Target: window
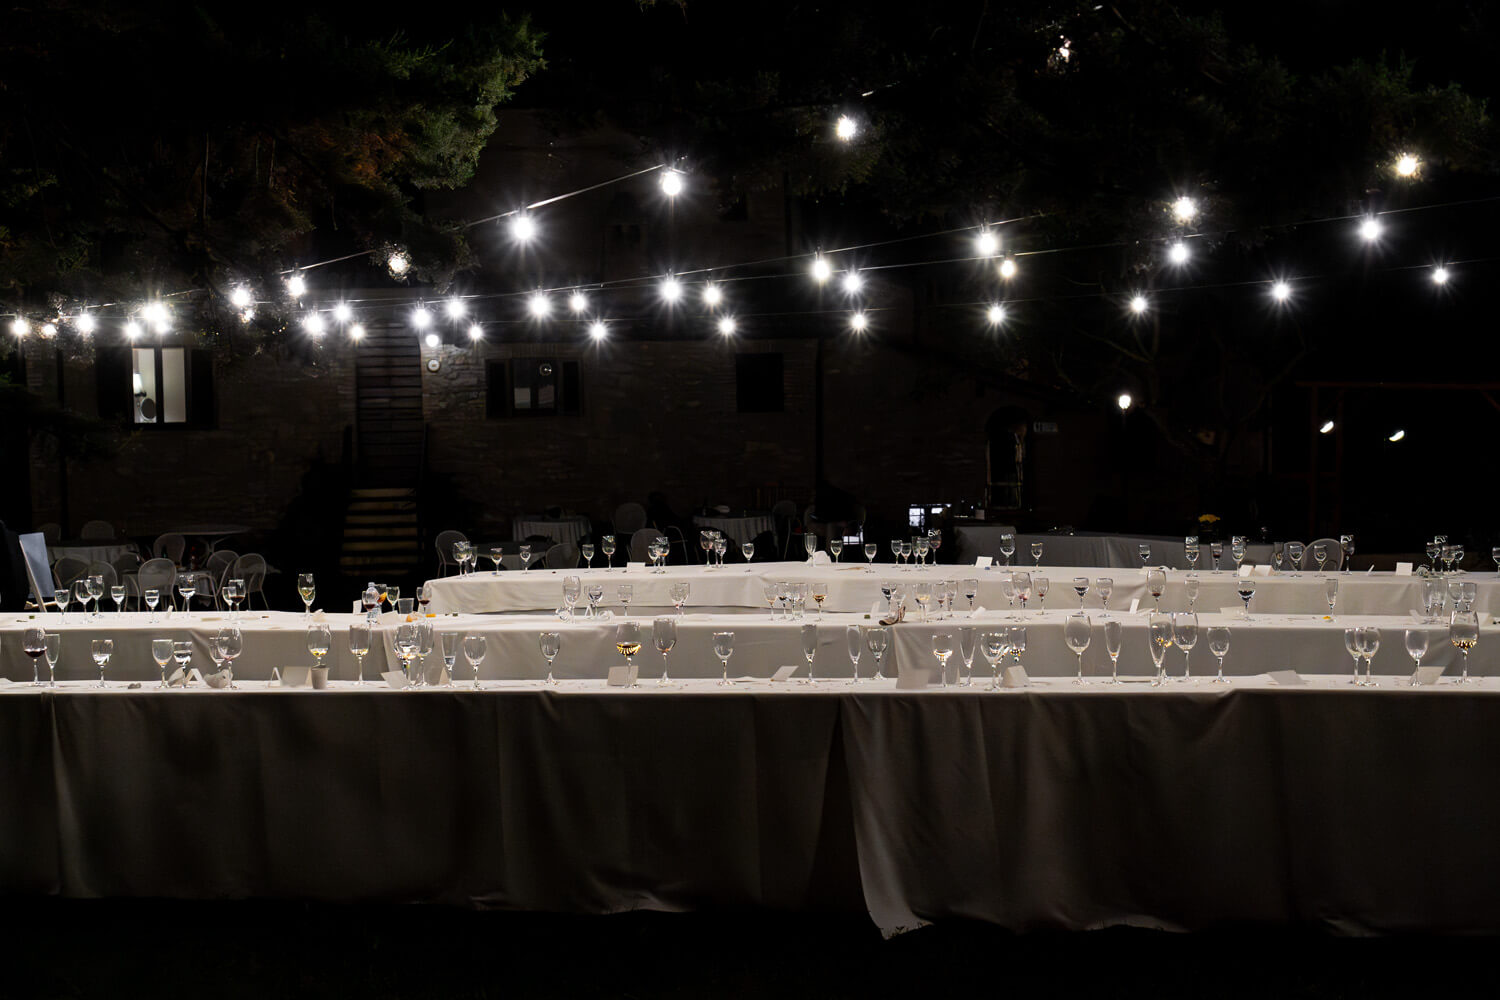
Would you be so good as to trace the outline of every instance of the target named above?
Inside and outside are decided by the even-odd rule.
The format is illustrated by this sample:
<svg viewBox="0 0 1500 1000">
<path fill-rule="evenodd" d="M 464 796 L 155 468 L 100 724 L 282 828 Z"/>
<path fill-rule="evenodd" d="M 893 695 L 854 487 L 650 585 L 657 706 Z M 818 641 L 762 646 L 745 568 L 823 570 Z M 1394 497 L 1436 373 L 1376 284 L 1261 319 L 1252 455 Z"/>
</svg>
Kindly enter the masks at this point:
<svg viewBox="0 0 1500 1000">
<path fill-rule="evenodd" d="M 783 354 L 779 353 L 736 354 L 736 391 L 737 411 L 741 413 L 783 412 L 785 402 Z"/>
<path fill-rule="evenodd" d="M 182 426 L 212 426 L 214 422 L 212 360 L 205 351 L 170 346 L 101 349 L 96 362 L 100 417 L 124 419 L 133 425 Z"/>
<path fill-rule="evenodd" d="M 579 361 L 539 358 L 525 358 L 508 361 L 492 361 L 487 364 L 487 392 L 486 415 L 490 418 L 532 416 L 578 415 L 581 411 L 581 372 Z"/>
</svg>

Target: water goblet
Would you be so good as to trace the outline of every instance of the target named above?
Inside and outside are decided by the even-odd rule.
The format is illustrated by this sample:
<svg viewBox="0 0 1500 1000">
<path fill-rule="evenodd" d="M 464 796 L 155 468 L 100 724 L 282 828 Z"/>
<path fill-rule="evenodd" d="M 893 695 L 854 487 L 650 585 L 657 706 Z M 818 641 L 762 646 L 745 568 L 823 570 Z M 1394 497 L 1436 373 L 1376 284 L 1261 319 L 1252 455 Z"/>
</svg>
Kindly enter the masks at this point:
<svg viewBox="0 0 1500 1000">
<path fill-rule="evenodd" d="M 1404 635 L 1404 642 L 1407 653 L 1413 660 L 1414 668 L 1408 685 L 1417 686 L 1422 657 L 1426 655 L 1429 643 L 1428 633 L 1424 630 L 1417 628 L 1406 628 Z"/>
<path fill-rule="evenodd" d="M 615 647 L 620 654 L 625 657 L 628 677 L 627 686 L 632 687 L 638 686 L 633 667 L 633 657 L 639 653 L 642 645 L 642 634 L 640 624 L 633 622 L 624 622 L 617 626 L 615 637 Z"/>
<path fill-rule="evenodd" d="M 1199 625 L 1198 616 L 1192 612 L 1185 612 L 1172 615 L 1173 635 L 1173 643 L 1184 652 L 1185 657 L 1183 681 L 1192 682 L 1190 666 L 1190 654 L 1197 641 Z"/>
<path fill-rule="evenodd" d="M 853 666 L 853 675 L 848 684 L 853 685 L 859 683 L 859 662 L 865 645 L 864 641 L 863 630 L 860 625 L 848 625 L 846 629 L 846 647 Z"/>
<path fill-rule="evenodd" d="M 961 626 L 959 630 L 959 652 L 964 668 L 964 675 L 960 683 L 965 687 L 972 686 L 972 675 L 973 661 L 978 645 L 978 629 L 973 626 Z"/>
<path fill-rule="evenodd" d="M 88 605 L 91 598 L 89 592 L 88 582 L 85 577 L 81 577 L 73 582 L 72 587 L 73 597 L 80 605 L 81 610 L 85 612 L 88 620 L 92 620 L 93 616 L 88 613 Z"/>
<path fill-rule="evenodd" d="M 868 542 L 864 544 L 863 549 L 867 559 L 867 570 L 873 573 L 873 560 L 878 552 L 878 545 L 873 542 Z M 1500 559 L 1497 559 L 1497 569 L 1500 569 Z"/>
<path fill-rule="evenodd" d="M 316 590 L 314 574 L 310 573 L 303 573 L 298 576 L 297 588 L 305 607 L 305 618 L 310 619 L 312 605 L 315 598 Z"/>
<path fill-rule="evenodd" d="M 164 689 L 168 687 L 166 667 L 173 659 L 173 640 L 166 638 L 154 638 L 151 642 L 151 654 L 159 669 L 160 675 L 159 689 Z"/>
<path fill-rule="evenodd" d="M 184 611 L 191 611 L 191 601 L 197 591 L 195 574 L 185 573 L 177 576 L 177 586 L 178 592 L 182 599 Z"/>
<path fill-rule="evenodd" d="M 560 632 L 541 632 L 539 636 L 539 651 L 546 661 L 546 675 L 544 683 L 550 686 L 554 686 L 558 683 L 553 672 L 553 663 L 560 651 Z"/>
<path fill-rule="evenodd" d="M 586 569 L 592 569 L 592 560 L 595 555 L 595 546 L 590 543 L 585 543 L 580 545 L 580 553 L 586 562 Z"/>
<path fill-rule="evenodd" d="M 937 632 L 932 636 L 932 647 L 933 653 L 940 665 L 940 686 L 946 688 L 948 684 L 948 676 L 946 670 L 946 665 L 953 652 L 953 641 L 951 633 Z"/>
<path fill-rule="evenodd" d="M 722 672 L 719 686 L 732 686 L 733 682 L 729 678 L 727 672 L 727 664 L 734 651 L 734 643 L 735 633 L 731 631 L 720 631 L 712 633 L 712 643 L 714 654 L 721 659 Z"/>
<path fill-rule="evenodd" d="M 1477 594 L 1477 584 L 1473 581 L 1463 581 L 1459 587 L 1459 598 L 1461 605 L 1461 610 L 1466 611 L 1471 611 Z"/>
<path fill-rule="evenodd" d="M 122 613 L 126 595 L 125 587 L 120 585 L 112 585 L 109 589 L 110 596 L 112 600 L 116 605 L 117 613 Z"/>
<path fill-rule="evenodd" d="M 999 666 L 1008 650 L 1008 630 L 984 632 L 980 640 L 980 648 L 981 654 L 992 669 L 992 681 L 990 689 L 995 690 L 1000 688 Z"/>
<path fill-rule="evenodd" d="M 873 680 L 883 680 L 883 656 L 888 646 L 890 635 L 890 627 L 878 626 L 866 630 L 866 644 L 876 660 L 876 669 Z"/>
<path fill-rule="evenodd" d="M 926 562 L 926 558 L 930 550 L 930 541 L 928 537 L 923 535 L 913 537 L 912 542 L 913 548 L 918 557 L 919 565 L 925 568 Z"/>
<path fill-rule="evenodd" d="M 1462 564 L 1465 554 L 1465 548 L 1463 544 L 1459 543 L 1452 546 L 1453 556 L 1453 567 L 1455 572 L 1463 572 L 1462 568 Z"/>
<path fill-rule="evenodd" d="M 1104 623 L 1104 631 L 1106 650 L 1111 659 L 1111 684 L 1118 684 L 1118 659 L 1122 649 L 1123 637 L 1123 623 L 1117 619 L 1110 619 Z"/>
<path fill-rule="evenodd" d="M 563 617 L 565 621 L 572 619 L 577 603 L 582 593 L 581 578 L 575 575 L 568 575 L 563 578 L 562 590 L 564 609 Z"/>
<path fill-rule="evenodd" d="M 1437 559 L 1441 552 L 1441 546 L 1435 538 L 1428 542 L 1425 548 L 1425 552 L 1429 560 L 1429 572 L 1436 572 L 1436 567 Z"/>
<path fill-rule="evenodd" d="M 372 632 L 371 625 L 367 620 L 353 622 L 349 627 L 348 642 L 350 653 L 356 658 L 357 668 L 357 683 L 362 686 L 366 683 L 363 674 L 363 659 L 369 652 Z"/>
<path fill-rule="evenodd" d="M 1013 610 L 1014 606 L 1015 592 L 1014 574 L 1007 572 L 1002 575 L 1001 580 L 1001 589 L 1002 595 L 1007 599 L 1008 609 Z"/>
<path fill-rule="evenodd" d="M 1164 591 L 1166 582 L 1166 574 L 1164 570 L 1159 568 L 1155 568 L 1147 570 L 1147 587 L 1148 591 L 1155 601 L 1155 611 L 1160 613 L 1160 599 Z"/>
<path fill-rule="evenodd" d="M 1077 672 L 1073 682 L 1076 686 L 1086 684 L 1083 671 L 1083 655 L 1091 643 L 1092 624 L 1090 619 L 1081 612 L 1066 618 L 1064 629 L 1065 644 L 1078 656 Z"/>
<path fill-rule="evenodd" d="M 942 544 L 942 533 L 941 529 L 935 528 L 929 530 L 928 534 L 929 548 L 935 563 L 937 562 L 937 554 Z"/>
<path fill-rule="evenodd" d="M 1245 541 L 1242 537 L 1236 536 L 1236 540 L 1232 542 L 1231 549 L 1231 556 L 1235 563 L 1235 572 L 1238 573 L 1247 553 L 1247 546 Z"/>
<path fill-rule="evenodd" d="M 670 552 L 670 540 L 665 536 L 656 536 L 655 541 L 657 549 L 657 561 L 658 565 L 657 572 L 662 574 L 666 574 L 666 559 Z"/>
<path fill-rule="evenodd" d="M 1303 567 L 1303 559 L 1306 548 L 1304 544 L 1299 542 L 1286 543 L 1285 551 L 1292 577 L 1300 576 L 1300 571 Z"/>
<path fill-rule="evenodd" d="M 529 563 L 533 556 L 531 544 L 522 544 L 519 548 L 519 553 L 523 566 L 523 572 L 529 569 Z M 498 562 L 496 572 L 498 573 Z"/>
<path fill-rule="evenodd" d="M 1017 668 L 1022 668 L 1021 655 L 1027 648 L 1027 630 L 1025 626 L 1012 626 L 1008 631 L 1008 645 L 1013 664 Z"/>
<path fill-rule="evenodd" d="M 99 688 L 106 688 L 106 669 L 113 650 L 113 639 L 92 639 L 90 648 L 91 656 L 98 667 L 100 673 Z"/>
<path fill-rule="evenodd" d="M 612 569 L 612 556 L 617 551 L 616 543 L 616 539 L 613 534 L 605 535 L 601 538 L 600 549 L 605 555 L 607 560 L 606 572 Z"/>
<path fill-rule="evenodd" d="M 818 616 L 818 621 L 822 622 L 822 617 L 823 605 L 828 595 L 828 581 L 819 579 L 813 581 L 810 585 L 811 596 L 815 603 Z"/>
<path fill-rule="evenodd" d="M 1228 627 L 1220 626 L 1214 626 L 1207 629 L 1207 640 L 1210 651 L 1216 658 L 1218 662 L 1218 672 L 1211 682 L 1216 683 L 1229 683 L 1223 672 L 1223 663 L 1230 646 L 1230 631 Z"/>
<path fill-rule="evenodd" d="M 653 638 L 656 649 L 663 655 L 663 673 L 657 684 L 659 688 L 672 686 L 668 676 L 668 657 L 677 642 L 677 633 L 676 620 L 671 617 L 658 617 L 653 620 Z"/>
<path fill-rule="evenodd" d="M 838 563 L 843 546 L 843 540 L 837 537 L 831 537 L 827 543 L 827 549 L 832 556 L 835 563 Z"/>
<path fill-rule="evenodd" d="M 1462 671 L 1458 683 L 1465 684 L 1469 682 L 1467 659 L 1471 650 L 1476 647 L 1479 639 L 1479 622 L 1477 613 L 1470 611 L 1455 611 L 1450 618 L 1449 629 L 1449 636 L 1451 644 L 1460 651 L 1462 658 Z"/>
<path fill-rule="evenodd" d="M 471 669 L 473 677 L 473 686 L 476 691 L 480 688 L 480 679 L 479 675 L 480 665 L 486 656 L 487 648 L 487 638 L 481 634 L 466 634 L 462 641 L 462 650 L 465 658 Z"/>
<path fill-rule="evenodd" d="M 1034 559 L 1034 565 L 1039 567 L 1043 551 L 1044 546 L 1043 542 L 1038 540 L 1031 543 L 1030 548 L 1031 553 Z"/>
<path fill-rule="evenodd" d="M 1109 619 L 1107 604 L 1109 599 L 1112 594 L 1113 584 L 1112 578 L 1098 578 L 1094 585 L 1096 593 L 1100 596 L 1103 612 L 1102 618 Z"/>
<path fill-rule="evenodd" d="M 745 542 L 741 544 L 740 549 L 745 562 L 748 564 L 752 562 L 755 546 L 753 542 Z"/>
<path fill-rule="evenodd" d="M 236 606 L 242 594 L 239 580 L 230 579 L 224 581 L 220 591 L 220 595 L 230 610 L 230 621 L 237 621 Z"/>
<path fill-rule="evenodd" d="M 902 543 L 900 539 L 892 539 L 890 542 L 890 549 L 893 557 L 893 561 L 899 562 L 901 555 L 901 549 Z"/>
<path fill-rule="evenodd" d="M 1002 533 L 1000 540 L 1000 550 L 1004 558 L 1004 565 L 1009 566 L 1010 560 L 1014 553 L 1016 541 L 1014 535 L 1010 533 Z"/>
</svg>

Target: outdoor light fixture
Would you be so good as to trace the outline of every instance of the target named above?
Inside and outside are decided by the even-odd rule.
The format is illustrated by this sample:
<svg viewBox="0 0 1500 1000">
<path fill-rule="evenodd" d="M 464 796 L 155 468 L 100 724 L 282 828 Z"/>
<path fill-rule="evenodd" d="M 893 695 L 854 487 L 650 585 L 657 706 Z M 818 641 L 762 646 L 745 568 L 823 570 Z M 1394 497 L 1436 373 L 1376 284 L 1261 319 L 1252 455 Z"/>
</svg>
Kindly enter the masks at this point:
<svg viewBox="0 0 1500 1000">
<path fill-rule="evenodd" d="M 483 327 L 478 323 L 472 323 L 468 331 L 471 340 L 477 341 L 483 338 Z"/>
<path fill-rule="evenodd" d="M 850 271 L 844 277 L 842 281 L 843 288 L 846 293 L 852 295 L 857 294 L 862 288 L 864 283 L 864 279 L 858 272 Z"/>
<path fill-rule="evenodd" d="M 336 321 L 342 324 L 347 323 L 352 319 L 352 308 L 346 303 L 340 302 L 333 308 L 333 315 Z"/>
<path fill-rule="evenodd" d="M 1401 441 L 1405 438 L 1405 433 L 1404 429 L 1397 429 L 1386 439 L 1393 444 Z"/>
<path fill-rule="evenodd" d="M 1000 263 L 998 270 L 1000 277 L 1008 280 L 1016 275 L 1018 268 L 1016 261 L 1012 258 L 1007 258 Z"/>
<path fill-rule="evenodd" d="M 457 320 L 464 316 L 467 310 L 466 304 L 459 297 L 452 297 L 447 302 L 445 307 L 447 315 L 450 319 Z"/>
<path fill-rule="evenodd" d="M 441 338 L 435 333 L 428 333 L 425 338 L 425 343 L 428 348 L 437 348 L 441 342 Z"/>
<path fill-rule="evenodd" d="M 57 327 L 55 323 L 47 322 L 42 324 L 39 331 L 42 337 L 49 339 L 56 336 L 57 332 Z"/>
<path fill-rule="evenodd" d="M 716 307 L 721 304 L 723 297 L 722 291 L 718 285 L 710 283 L 705 286 L 702 292 L 702 299 L 705 305 L 711 307 Z"/>
<path fill-rule="evenodd" d="M 1367 242 L 1373 242 L 1379 239 L 1382 232 L 1382 227 L 1380 222 L 1375 217 L 1371 216 L 1366 218 L 1360 223 L 1359 230 L 1360 236 Z"/>
<path fill-rule="evenodd" d="M 535 319 L 544 319 L 551 313 L 552 305 L 548 296 L 540 290 L 532 294 L 528 300 L 528 310 Z"/>
<path fill-rule="evenodd" d="M 424 306 L 419 306 L 411 313 L 411 321 L 413 326 L 419 330 L 424 329 L 431 325 L 432 319 L 431 312 Z"/>
<path fill-rule="evenodd" d="M 996 303 L 989 306 L 986 313 L 988 321 L 992 325 L 998 326 L 1004 322 L 1006 318 L 1006 311 L 1002 305 Z"/>
<path fill-rule="evenodd" d="M 509 228 L 511 236 L 516 242 L 523 243 L 528 242 L 536 236 L 537 228 L 535 221 L 527 214 L 523 212 L 512 217 Z"/>
<path fill-rule="evenodd" d="M 287 290 L 289 295 L 294 298 L 300 298 L 306 291 L 306 283 L 304 277 L 300 274 L 293 274 L 287 279 L 286 284 Z"/>
<path fill-rule="evenodd" d="M 1432 272 L 1431 277 L 1433 283 L 1440 286 L 1446 284 L 1450 276 L 1448 270 L 1442 266 L 1436 266 Z"/>
<path fill-rule="evenodd" d="M 596 320 L 589 325 L 589 335 L 596 341 L 604 339 L 607 335 L 608 330 L 606 324 L 602 321 Z"/>
<path fill-rule="evenodd" d="M 847 115 L 842 115 L 836 120 L 835 134 L 838 139 L 844 142 L 852 141 L 859 131 L 857 122 L 851 117 Z"/>
<path fill-rule="evenodd" d="M 976 238 L 976 248 L 979 255 L 985 257 L 995 256 L 999 252 L 1000 242 L 998 235 L 990 229 L 983 229 Z"/>
<path fill-rule="evenodd" d="M 1189 258 L 1190 252 L 1186 244 L 1179 242 L 1174 244 L 1169 248 L 1168 257 L 1171 263 L 1179 266 L 1185 264 Z"/>
<path fill-rule="evenodd" d="M 684 184 L 682 174 L 675 170 L 669 169 L 664 171 L 660 179 L 660 186 L 663 193 L 670 198 L 675 197 L 682 192 Z"/>
<path fill-rule="evenodd" d="M 1404 178 L 1411 178 L 1416 176 L 1421 166 L 1421 160 L 1414 154 L 1407 152 L 1398 155 L 1395 161 L 1394 169 L 1397 175 Z"/>
<path fill-rule="evenodd" d="M 811 265 L 810 272 L 815 281 L 820 284 L 824 283 L 831 277 L 832 271 L 831 265 L 826 258 L 820 255 L 815 257 Z"/>
<path fill-rule="evenodd" d="M 1271 294 L 1277 303 L 1283 303 L 1288 300 L 1291 292 L 1290 286 L 1287 282 L 1278 280 L 1271 286 Z"/>
<path fill-rule="evenodd" d="M 726 336 L 732 335 L 737 330 L 737 321 L 731 316 L 724 316 L 718 322 L 717 327 L 720 334 Z"/>
<path fill-rule="evenodd" d="M 1118 408 L 1123 412 L 1129 411 L 1133 404 L 1133 399 L 1130 393 L 1120 393 L 1116 401 Z"/>
<path fill-rule="evenodd" d="M 246 286 L 241 285 L 234 288 L 230 294 L 230 300 L 232 305 L 238 309 L 244 309 L 250 306 L 253 300 L 252 294 Z"/>
<path fill-rule="evenodd" d="M 97 328 L 97 322 L 94 316 L 90 313 L 84 312 L 79 315 L 74 322 L 75 327 L 82 335 L 91 335 Z"/>
<path fill-rule="evenodd" d="M 659 288 L 661 299 L 670 304 L 674 304 L 680 300 L 682 293 L 682 285 L 677 279 L 669 276 L 662 281 Z"/>
<path fill-rule="evenodd" d="M 133 340 L 137 339 L 142 334 L 142 328 L 138 322 L 131 320 L 126 323 L 124 327 L 124 331 L 128 339 Z"/>
<path fill-rule="evenodd" d="M 1172 213 L 1175 220 L 1180 224 L 1187 224 L 1192 222 L 1198 214 L 1198 206 L 1194 198 L 1183 196 L 1176 199 L 1172 205 Z"/>
<path fill-rule="evenodd" d="M 363 324 L 356 323 L 351 326 L 348 332 L 351 339 L 357 341 L 364 337 L 366 331 Z"/>
<path fill-rule="evenodd" d="M 1326 435 L 1332 432 L 1335 428 L 1335 421 L 1331 419 L 1328 419 L 1320 426 L 1319 431 L 1320 434 Z"/>
<path fill-rule="evenodd" d="M 1137 294 L 1130 299 L 1129 306 L 1131 312 L 1137 315 L 1143 314 L 1148 309 L 1148 302 L 1144 296 Z"/>
<path fill-rule="evenodd" d="M 574 291 L 569 298 L 569 306 L 572 312 L 577 313 L 582 313 L 587 309 L 588 301 L 586 296 L 580 291 Z"/>
<path fill-rule="evenodd" d="M 411 259 L 405 252 L 397 250 L 390 253 L 387 259 L 388 270 L 392 276 L 399 278 L 404 276 L 409 272 L 411 265 Z"/>
<path fill-rule="evenodd" d="M 315 337 L 319 337 L 323 335 L 326 329 L 326 324 L 324 318 L 318 313 L 314 312 L 304 316 L 302 323 L 305 330 L 311 335 Z"/>
<path fill-rule="evenodd" d="M 860 311 L 851 314 L 849 322 L 851 329 L 855 332 L 863 332 L 867 329 L 868 323 L 867 315 L 864 312 Z"/>
</svg>

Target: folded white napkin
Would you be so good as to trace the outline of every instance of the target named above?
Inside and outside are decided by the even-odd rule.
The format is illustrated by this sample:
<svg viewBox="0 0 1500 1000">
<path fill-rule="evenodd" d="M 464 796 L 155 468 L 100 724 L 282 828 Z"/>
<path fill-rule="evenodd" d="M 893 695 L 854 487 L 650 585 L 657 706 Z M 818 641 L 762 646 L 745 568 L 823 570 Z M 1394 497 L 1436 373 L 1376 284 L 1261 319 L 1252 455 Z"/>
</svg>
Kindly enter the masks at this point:
<svg viewBox="0 0 1500 1000">
<path fill-rule="evenodd" d="M 819 550 L 814 553 L 811 559 L 811 564 L 817 566 L 824 566 L 832 564 L 832 559 L 826 551 Z"/>
</svg>

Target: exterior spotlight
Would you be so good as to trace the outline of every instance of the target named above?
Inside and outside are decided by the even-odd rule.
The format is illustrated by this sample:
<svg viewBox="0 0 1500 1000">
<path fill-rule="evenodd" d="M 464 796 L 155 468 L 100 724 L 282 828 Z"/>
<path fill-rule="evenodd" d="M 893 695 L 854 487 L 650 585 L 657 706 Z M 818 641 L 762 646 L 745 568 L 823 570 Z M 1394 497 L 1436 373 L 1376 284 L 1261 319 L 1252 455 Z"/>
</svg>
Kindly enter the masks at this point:
<svg viewBox="0 0 1500 1000">
<path fill-rule="evenodd" d="M 990 229 L 984 229 L 976 236 L 976 248 L 979 256 L 986 257 L 993 257 L 999 252 L 1000 242 L 998 235 Z"/>
<path fill-rule="evenodd" d="M 481 325 L 477 323 L 470 324 L 468 332 L 471 340 L 476 341 L 483 339 L 483 329 Z"/>
<path fill-rule="evenodd" d="M 311 335 L 315 337 L 321 337 L 324 333 L 326 329 L 326 324 L 324 319 L 321 314 L 314 312 L 306 315 L 303 319 L 303 325 L 305 330 Z"/>
<path fill-rule="evenodd" d="M 835 135 L 839 140 L 847 143 L 851 141 L 857 136 L 859 129 L 857 122 L 851 117 L 847 115 L 841 115 L 837 120 L 835 126 Z"/>
<path fill-rule="evenodd" d="M 668 276 L 661 282 L 659 290 L 661 298 L 669 304 L 674 304 L 679 301 L 682 295 L 682 285 L 676 278 Z"/>
<path fill-rule="evenodd" d="M 456 320 L 464 316 L 467 310 L 466 304 L 459 297 L 452 297 L 446 303 L 445 308 L 447 315 L 450 319 Z"/>
<path fill-rule="evenodd" d="M 723 300 L 723 294 L 721 288 L 716 284 L 710 283 L 705 286 L 702 292 L 702 299 L 704 304 L 711 308 L 719 306 Z"/>
<path fill-rule="evenodd" d="M 57 327 L 55 323 L 47 322 L 42 324 L 39 331 L 42 337 L 50 339 L 56 336 L 57 332 Z"/>
<path fill-rule="evenodd" d="M 1171 263 L 1179 266 L 1185 264 L 1189 258 L 1190 254 L 1189 250 L 1186 244 L 1179 242 L 1174 244 L 1169 248 L 1168 257 Z"/>
<path fill-rule="evenodd" d="M 1272 285 L 1271 294 L 1274 300 L 1279 303 L 1284 303 L 1289 299 L 1291 292 L 1290 286 L 1287 282 L 1278 280 Z"/>
<path fill-rule="evenodd" d="M 597 341 L 604 339 L 608 332 L 607 326 L 602 320 L 596 320 L 590 324 L 588 329 L 590 336 Z"/>
<path fill-rule="evenodd" d="M 425 338 L 425 343 L 428 348 L 436 348 L 441 344 L 441 339 L 436 332 L 432 333 L 428 333 Z"/>
<path fill-rule="evenodd" d="M 846 293 L 852 295 L 859 293 L 862 288 L 864 283 L 864 279 L 858 272 L 850 271 L 844 277 L 842 281 L 843 288 Z"/>
<path fill-rule="evenodd" d="M 288 294 L 293 298 L 298 298 L 306 293 L 306 283 L 304 277 L 299 273 L 295 273 L 287 279 L 286 284 Z"/>
<path fill-rule="evenodd" d="M 868 319 L 866 314 L 862 311 L 858 311 L 851 314 L 849 322 L 851 330 L 855 332 L 864 332 L 868 326 Z"/>
<path fill-rule="evenodd" d="M 97 319 L 90 313 L 84 312 L 79 315 L 74 322 L 75 328 L 82 334 L 86 336 L 92 334 L 97 328 Z"/>
<path fill-rule="evenodd" d="M 397 250 L 390 253 L 387 260 L 388 270 L 393 277 L 402 278 L 409 272 L 411 265 L 411 259 L 405 252 Z"/>
<path fill-rule="evenodd" d="M 1379 239 L 1382 232 L 1382 227 L 1380 222 L 1374 216 L 1367 217 L 1360 223 L 1359 230 L 1359 235 L 1367 242 L 1374 242 Z"/>
<path fill-rule="evenodd" d="M 569 306 L 572 312 L 577 313 L 582 313 L 587 309 L 588 301 L 586 296 L 580 291 L 574 291 L 569 298 Z"/>
<path fill-rule="evenodd" d="M 1137 294 L 1130 299 L 1129 306 L 1132 313 L 1136 315 L 1141 315 L 1147 310 L 1148 306 L 1147 299 L 1142 295 Z"/>
<path fill-rule="evenodd" d="M 1419 173 L 1421 166 L 1421 161 L 1416 155 L 1409 152 L 1399 154 L 1394 165 L 1395 174 L 1406 179 L 1414 177 Z"/>
<path fill-rule="evenodd" d="M 1008 280 L 1014 277 L 1018 270 L 1018 266 L 1016 262 L 1013 258 L 1007 258 L 999 264 L 998 272 L 1001 278 Z"/>
<path fill-rule="evenodd" d="M 348 334 L 351 339 L 357 341 L 364 337 L 366 330 L 363 324 L 355 323 L 349 329 Z"/>
<path fill-rule="evenodd" d="M 432 313 L 424 306 L 419 306 L 411 313 L 411 321 L 413 326 L 419 330 L 425 329 L 431 325 L 432 319 Z"/>
<path fill-rule="evenodd" d="M 1434 268 L 1431 274 L 1431 279 L 1435 285 L 1441 286 L 1446 284 L 1450 276 L 1449 272 L 1445 267 L 1439 266 Z"/>
<path fill-rule="evenodd" d="M 1397 429 L 1386 439 L 1393 444 L 1404 440 L 1406 435 L 1404 429 Z"/>
<path fill-rule="evenodd" d="M 352 308 L 346 303 L 340 302 L 334 307 L 333 312 L 334 319 L 341 324 L 348 323 L 352 318 Z"/>
<path fill-rule="evenodd" d="M 126 323 L 124 327 L 124 332 L 128 339 L 134 340 L 140 337 L 143 331 L 141 326 L 136 320 L 131 320 Z"/>
</svg>

